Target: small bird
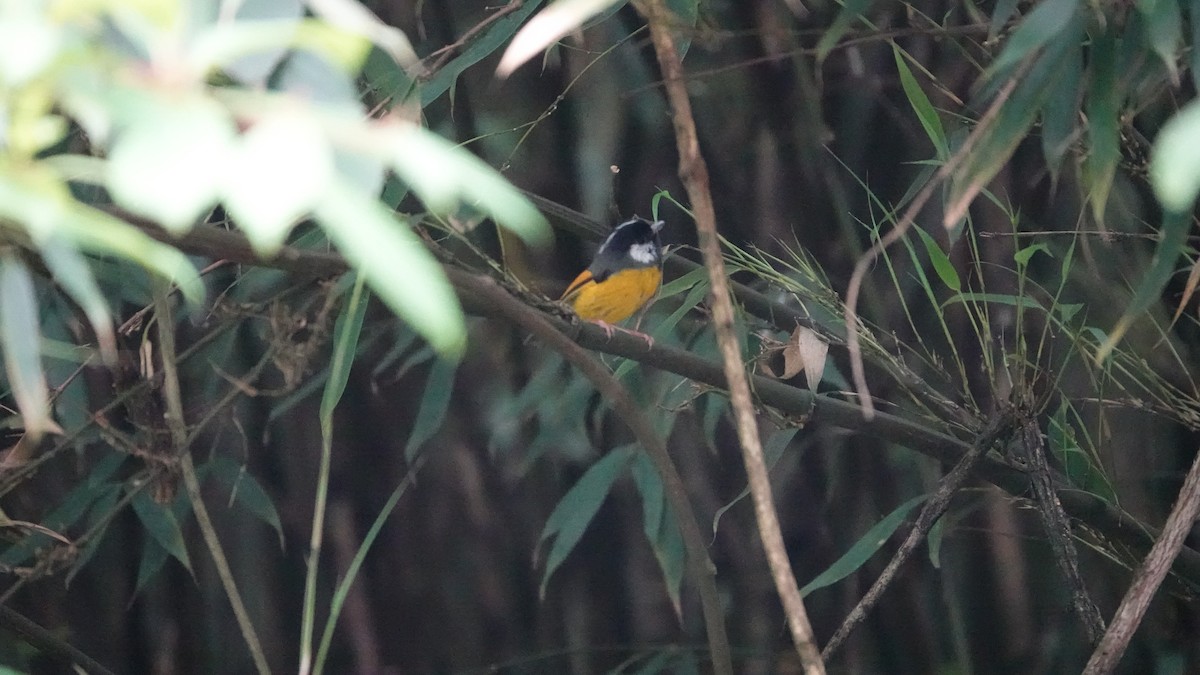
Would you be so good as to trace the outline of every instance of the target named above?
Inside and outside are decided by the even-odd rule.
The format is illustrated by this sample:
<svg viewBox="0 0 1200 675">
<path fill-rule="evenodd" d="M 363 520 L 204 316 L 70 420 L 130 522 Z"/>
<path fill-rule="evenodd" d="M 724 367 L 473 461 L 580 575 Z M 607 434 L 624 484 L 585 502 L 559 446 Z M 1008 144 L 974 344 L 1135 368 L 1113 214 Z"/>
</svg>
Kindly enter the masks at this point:
<svg viewBox="0 0 1200 675">
<path fill-rule="evenodd" d="M 664 221 L 651 222 L 639 217 L 635 217 L 618 225 L 601 245 L 591 265 L 576 277 L 563 294 L 561 301 L 568 303 L 580 318 L 600 324 L 610 338 L 617 322 L 623 321 L 636 313 L 657 293 L 662 279 L 662 251 L 658 234 Z M 641 336 L 649 341 L 648 336 L 632 331 L 625 331 Z"/>
</svg>

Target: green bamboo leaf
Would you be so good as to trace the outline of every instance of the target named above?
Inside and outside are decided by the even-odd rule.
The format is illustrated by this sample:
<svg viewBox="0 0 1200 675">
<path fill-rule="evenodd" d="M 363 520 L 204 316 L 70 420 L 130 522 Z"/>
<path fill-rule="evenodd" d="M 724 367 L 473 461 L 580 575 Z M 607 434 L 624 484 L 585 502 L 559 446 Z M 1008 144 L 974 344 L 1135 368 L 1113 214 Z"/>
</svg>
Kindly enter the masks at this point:
<svg viewBox="0 0 1200 675">
<path fill-rule="evenodd" d="M 823 572 L 803 587 L 800 592 L 804 597 L 815 590 L 829 586 L 857 571 L 885 543 L 904 521 L 909 512 L 926 500 L 926 494 L 911 499 L 902 504 L 871 528 L 841 557 Z"/>
<path fill-rule="evenodd" d="M 1176 60 L 1182 44 L 1182 18 L 1179 0 L 1138 0 L 1136 5 L 1138 10 L 1145 18 L 1143 24 L 1146 39 L 1153 51 L 1159 56 L 1169 73 L 1172 81 L 1178 84 L 1179 75 Z"/>
<path fill-rule="evenodd" d="M 83 311 L 96 335 L 100 350 L 106 363 L 115 364 L 116 358 L 115 332 L 112 317 L 107 303 L 86 261 L 78 251 L 65 243 L 61 235 L 56 235 L 40 243 L 39 248 L 42 258 L 55 280 Z"/>
<path fill-rule="evenodd" d="M 1052 41 L 1064 31 L 1071 22 L 1079 16 L 1080 0 L 1046 0 L 1037 4 L 1031 12 L 1025 17 L 1000 54 L 988 69 L 982 79 L 990 79 L 1010 68 Z"/>
<path fill-rule="evenodd" d="M 984 135 L 956 173 L 952 187 L 950 201 L 956 208 L 945 215 L 943 225 L 954 231 L 965 216 L 967 203 L 963 201 L 965 196 L 976 194 L 1009 160 L 1014 150 L 1027 136 L 1040 111 L 1069 68 L 1066 51 L 1078 48 L 1078 40 L 1083 38 L 1083 20 L 1076 15 L 1065 27 L 1064 35 L 1047 46 L 1030 70 L 1029 74 L 1018 83 L 1008 101 L 1001 107 L 989 132 Z M 1049 0 L 1039 8 L 1060 0 Z"/>
<path fill-rule="evenodd" d="M 893 44 L 894 57 L 902 86 L 908 100 L 934 147 L 939 158 L 944 158 L 948 156 L 948 143 L 944 129 L 936 110 L 913 75 L 905 60 L 903 53 L 898 45 Z"/>
<path fill-rule="evenodd" d="M 459 302 L 440 266 L 411 230 L 376 200 L 369 198 L 353 187 L 336 182 L 318 204 L 315 215 L 329 237 L 387 305 L 444 355 L 457 356 L 465 349 L 466 327 Z"/>
<path fill-rule="evenodd" d="M 829 28 L 821 36 L 816 47 L 818 63 L 822 62 L 861 16 L 865 14 L 871 5 L 873 0 L 838 0 L 841 7 Z"/>
<path fill-rule="evenodd" d="M 1041 252 L 1051 257 L 1054 257 L 1048 246 L 1042 242 L 1024 247 L 1014 253 L 1014 260 L 1020 268 L 1027 266 L 1032 258 L 1036 253 Z"/>
<path fill-rule="evenodd" d="M 985 303 L 998 304 L 1016 307 L 1023 309 L 1030 309 L 1044 311 L 1042 305 L 1035 299 L 1029 297 L 1005 294 L 968 292 L 962 293 L 960 292 L 943 302 L 940 307 L 944 308 L 954 304 L 962 304 Z"/>
<path fill-rule="evenodd" d="M 364 288 L 365 276 L 361 274 L 355 274 L 353 287 L 335 323 L 333 350 L 328 379 L 323 390 L 319 413 L 322 435 L 327 438 L 331 437 L 333 425 L 333 414 L 344 393 L 352 367 L 369 298 L 369 292 Z"/>
<path fill-rule="evenodd" d="M 1102 222 L 1120 156 L 1119 108 L 1121 95 L 1116 75 L 1116 62 L 1117 40 L 1111 29 L 1093 38 L 1090 52 L 1091 80 L 1088 92 L 1086 105 L 1088 120 L 1089 151 L 1084 165 L 1089 191 L 1089 198 L 1095 218 Z"/>
<path fill-rule="evenodd" d="M 668 595 L 677 613 L 681 611 L 681 589 L 685 568 L 685 550 L 679 526 L 666 500 L 662 480 L 646 453 L 635 451 L 635 458 L 630 468 L 643 503 L 643 530 L 652 547 L 663 575 Z"/>
<path fill-rule="evenodd" d="M 282 549 L 285 543 L 281 520 L 273 502 L 263 486 L 246 470 L 246 466 L 226 457 L 218 456 L 206 463 L 207 475 L 216 480 L 228 489 L 230 493 L 228 506 L 244 508 L 252 515 L 276 531 Z"/>
<path fill-rule="evenodd" d="M 107 541 L 105 534 L 112 521 L 112 513 L 116 506 L 122 491 L 122 485 L 115 483 L 108 483 L 100 487 L 94 501 L 89 509 L 87 521 L 90 529 L 99 528 L 93 531 L 93 535 L 85 541 L 78 554 L 72 562 L 71 566 L 64 579 L 64 585 L 69 586 L 75 577 L 87 564 L 94 556 L 102 541 Z"/>
<path fill-rule="evenodd" d="M 145 542 L 142 548 L 142 553 L 139 563 L 138 572 L 133 596 L 139 595 L 149 582 L 159 574 L 171 554 L 153 538 Z"/>
<path fill-rule="evenodd" d="M 1164 208 L 1176 212 L 1186 212 L 1191 210 L 1200 191 L 1200 152 L 1196 152 L 1196 148 L 1200 148 L 1200 99 L 1189 103 L 1164 124 L 1153 144 L 1149 173 L 1155 195 Z"/>
<path fill-rule="evenodd" d="M 1052 177 L 1056 179 L 1064 159 L 1074 140 L 1079 123 L 1080 100 L 1083 83 L 1083 51 L 1078 48 L 1065 50 L 1063 54 L 1063 66 L 1058 83 L 1050 91 L 1042 110 L 1042 131 L 1041 135 L 1043 155 Z"/>
<path fill-rule="evenodd" d="M 559 502 L 547 520 L 539 539 L 539 546 L 548 540 L 553 539 L 547 558 L 546 567 L 539 590 L 539 596 L 544 598 L 546 587 L 551 576 L 559 567 L 578 542 L 599 509 L 617 478 L 621 475 L 632 459 L 633 453 L 628 447 L 612 451 L 593 464 Z"/>
<path fill-rule="evenodd" d="M 1150 269 L 1135 290 L 1133 298 L 1122 316 L 1112 330 L 1098 348 L 1095 361 L 1100 364 L 1105 360 L 1131 326 L 1133 321 L 1150 308 L 1154 303 L 1159 302 L 1162 290 L 1174 272 L 1177 261 L 1184 249 L 1191 222 L 1191 213 L 1166 211 L 1163 215 L 1163 224 L 1160 229 L 1161 237 L 1152 260 Z"/>
<path fill-rule="evenodd" d="M 415 461 L 418 452 L 422 446 L 440 430 L 449 408 L 457 369 L 457 362 L 436 358 L 430 371 L 412 430 L 404 451 L 405 457 L 410 464 Z"/>
<path fill-rule="evenodd" d="M 941 569 L 941 551 L 946 528 L 947 513 L 943 515 L 937 519 L 931 527 L 927 536 L 928 552 L 928 556 L 932 566 L 936 569 Z"/>
<path fill-rule="evenodd" d="M 637 452 L 636 448 L 631 448 L 630 452 L 635 452 L 635 458 L 630 468 L 636 486 L 642 497 L 643 509 L 643 529 L 649 540 L 653 541 L 662 523 L 666 505 L 663 484 L 652 462 L 643 452 Z"/>
<path fill-rule="evenodd" d="M 913 228 L 920 236 L 935 272 L 946 287 L 956 292 L 961 291 L 961 280 L 950 258 L 941 248 L 931 235 L 921 227 Z"/>
<path fill-rule="evenodd" d="M 526 19 L 543 4 L 543 0 L 526 0 L 517 10 L 495 21 L 477 37 L 456 57 L 443 66 L 421 89 L 421 103 L 423 108 L 429 105 L 452 87 L 463 71 L 492 54 L 503 45 L 507 44 Z M 387 94 L 397 90 L 397 84 L 404 84 L 406 78 L 396 74 L 390 74 L 383 68 L 371 83 Z"/>
<path fill-rule="evenodd" d="M 180 524 L 171 508 L 155 503 L 146 490 L 141 490 L 134 497 L 131 504 L 135 513 L 151 538 L 169 554 L 180 562 L 191 572 L 190 560 Z"/>
<path fill-rule="evenodd" d="M 35 441 L 45 432 L 62 433 L 51 415 L 48 386 L 41 361 L 39 319 L 33 280 L 29 271 L 19 259 L 5 255 L 0 258 L 0 347 L 3 347 L 5 370 L 10 388 L 27 434 Z"/>
</svg>

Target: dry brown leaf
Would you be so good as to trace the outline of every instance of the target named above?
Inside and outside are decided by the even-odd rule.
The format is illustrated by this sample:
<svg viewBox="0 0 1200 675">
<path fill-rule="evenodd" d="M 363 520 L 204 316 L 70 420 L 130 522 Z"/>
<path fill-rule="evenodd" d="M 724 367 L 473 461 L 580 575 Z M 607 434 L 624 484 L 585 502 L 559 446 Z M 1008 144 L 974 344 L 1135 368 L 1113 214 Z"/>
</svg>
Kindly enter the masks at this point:
<svg viewBox="0 0 1200 675">
<path fill-rule="evenodd" d="M 805 373 L 808 386 L 812 392 L 816 390 L 822 378 L 829 346 L 817 333 L 806 327 L 798 325 L 790 337 L 784 351 L 784 380 L 793 377 L 802 371 Z"/>
</svg>

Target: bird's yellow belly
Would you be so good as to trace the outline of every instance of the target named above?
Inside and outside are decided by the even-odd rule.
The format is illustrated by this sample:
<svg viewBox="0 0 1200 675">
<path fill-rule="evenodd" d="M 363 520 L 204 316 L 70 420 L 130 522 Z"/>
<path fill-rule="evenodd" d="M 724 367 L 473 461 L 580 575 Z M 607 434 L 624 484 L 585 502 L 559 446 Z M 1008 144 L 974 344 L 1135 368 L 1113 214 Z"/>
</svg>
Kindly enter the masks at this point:
<svg viewBox="0 0 1200 675">
<path fill-rule="evenodd" d="M 579 316 L 586 320 L 616 323 L 627 319 L 639 310 L 657 291 L 661 282 L 661 270 L 655 267 L 640 269 L 630 269 L 621 271 L 611 276 L 601 283 L 589 283 L 581 287 L 571 300 L 572 307 Z"/>
</svg>

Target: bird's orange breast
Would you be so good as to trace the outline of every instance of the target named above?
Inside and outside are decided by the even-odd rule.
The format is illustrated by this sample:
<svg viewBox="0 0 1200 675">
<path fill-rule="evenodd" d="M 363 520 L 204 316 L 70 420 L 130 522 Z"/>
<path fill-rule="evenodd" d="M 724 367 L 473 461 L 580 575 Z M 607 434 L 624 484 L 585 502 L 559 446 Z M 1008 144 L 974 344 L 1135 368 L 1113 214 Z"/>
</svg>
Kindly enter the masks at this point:
<svg viewBox="0 0 1200 675">
<path fill-rule="evenodd" d="M 615 323 L 625 320 L 642 308 L 657 292 L 662 278 L 661 270 L 656 266 L 618 271 L 597 284 L 587 270 L 575 279 L 564 294 L 563 300 L 571 304 L 577 315 L 585 320 Z"/>
</svg>

